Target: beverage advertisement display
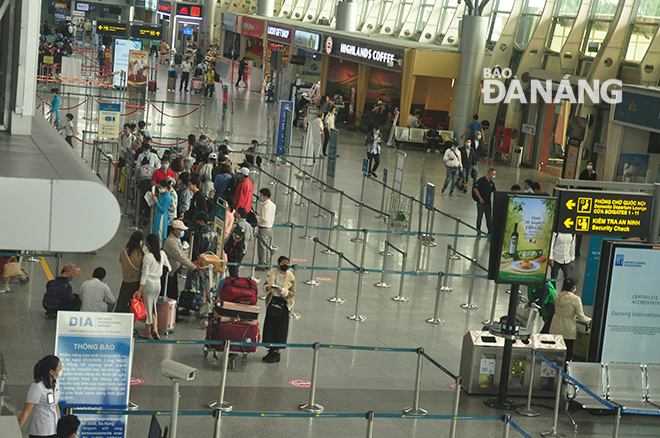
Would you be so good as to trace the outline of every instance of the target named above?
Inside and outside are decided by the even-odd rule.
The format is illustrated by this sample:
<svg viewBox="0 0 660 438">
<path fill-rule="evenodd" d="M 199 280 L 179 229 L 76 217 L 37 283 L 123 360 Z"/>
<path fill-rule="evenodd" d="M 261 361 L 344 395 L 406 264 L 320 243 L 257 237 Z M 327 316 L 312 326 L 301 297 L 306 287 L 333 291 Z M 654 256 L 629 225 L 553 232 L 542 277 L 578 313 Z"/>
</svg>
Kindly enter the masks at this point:
<svg viewBox="0 0 660 438">
<path fill-rule="evenodd" d="M 508 200 L 508 207 L 504 223 L 503 240 L 500 257 L 497 279 L 497 283 L 516 284 L 541 284 L 545 282 L 548 256 L 552 236 L 557 199 L 547 197 L 527 197 L 511 196 Z"/>
</svg>

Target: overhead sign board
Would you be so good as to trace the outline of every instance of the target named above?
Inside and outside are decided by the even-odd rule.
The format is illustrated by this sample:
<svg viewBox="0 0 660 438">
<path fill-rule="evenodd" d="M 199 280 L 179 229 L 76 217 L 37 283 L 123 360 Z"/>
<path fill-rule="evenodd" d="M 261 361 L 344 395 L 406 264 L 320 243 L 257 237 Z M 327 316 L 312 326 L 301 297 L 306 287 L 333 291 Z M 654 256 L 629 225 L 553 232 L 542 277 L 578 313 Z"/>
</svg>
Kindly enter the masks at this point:
<svg viewBox="0 0 660 438">
<path fill-rule="evenodd" d="M 397 71 L 402 71 L 402 67 L 404 52 L 404 48 L 395 48 L 389 45 L 342 36 L 333 35 L 324 37 L 324 50 L 325 54 L 349 60 L 382 68 L 387 68 Z"/>
<path fill-rule="evenodd" d="M 556 230 L 561 233 L 635 237 L 648 237 L 651 220 L 653 199 L 652 195 L 643 193 L 612 192 L 581 190 L 560 190 Z"/>
<path fill-rule="evenodd" d="M 292 29 L 278 26 L 268 25 L 267 30 L 268 39 L 274 41 L 290 44 L 291 42 L 291 30 Z"/>
<path fill-rule="evenodd" d="M 240 29 L 242 34 L 247 36 L 259 38 L 263 38 L 265 30 L 265 21 L 245 16 L 243 16 L 241 25 Z"/>
<path fill-rule="evenodd" d="M 97 33 L 108 35 L 125 37 L 127 34 L 127 28 L 126 24 L 114 22 L 97 21 Z"/>
<path fill-rule="evenodd" d="M 201 20 L 202 14 L 202 5 L 197 5 L 177 4 L 176 11 L 176 15 L 181 16 L 192 18 L 200 18 Z"/>
<path fill-rule="evenodd" d="M 144 39 L 157 40 L 161 40 L 162 31 L 162 27 L 158 27 L 135 25 L 131 25 L 130 30 L 130 36 L 133 38 Z"/>
<path fill-rule="evenodd" d="M 647 94 L 640 90 L 640 92 L 633 92 L 625 89 L 621 92 L 621 102 L 615 104 L 614 110 L 612 114 L 612 122 L 628 126 L 646 129 L 651 131 L 660 132 L 660 127 L 657 120 L 660 119 L 660 98 L 656 95 Z"/>
<path fill-rule="evenodd" d="M 157 11 L 166 14 L 170 14 L 171 12 L 171 4 L 169 3 L 159 2 L 158 6 L 157 7 Z"/>
<path fill-rule="evenodd" d="M 295 30 L 293 42 L 295 46 L 308 50 L 314 51 L 316 52 L 320 51 L 320 45 L 321 37 L 319 34 L 303 30 L 298 29 Z"/>
</svg>

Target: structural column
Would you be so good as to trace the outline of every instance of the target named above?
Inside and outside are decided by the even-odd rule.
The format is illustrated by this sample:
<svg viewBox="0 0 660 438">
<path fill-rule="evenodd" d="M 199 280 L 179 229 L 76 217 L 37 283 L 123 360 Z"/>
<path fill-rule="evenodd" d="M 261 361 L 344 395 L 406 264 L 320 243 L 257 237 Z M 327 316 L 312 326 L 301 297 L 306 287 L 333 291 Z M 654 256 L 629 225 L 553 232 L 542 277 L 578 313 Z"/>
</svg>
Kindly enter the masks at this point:
<svg viewBox="0 0 660 438">
<path fill-rule="evenodd" d="M 203 0 L 203 7 L 204 11 L 200 28 L 202 37 L 204 41 L 199 45 L 208 48 L 213 44 L 214 26 L 215 19 L 216 13 L 216 0 Z M 171 7 L 176 8 L 176 3 L 173 3 Z M 221 22 L 217 24 L 221 25 Z"/>
<path fill-rule="evenodd" d="M 466 15 L 462 16 L 462 25 L 459 49 L 461 56 L 460 67 L 455 89 L 455 102 L 451 124 L 451 128 L 457 136 L 461 135 L 472 121 L 472 117 L 478 106 L 479 86 L 482 78 L 485 52 L 485 45 L 488 26 L 488 17 Z"/>
</svg>

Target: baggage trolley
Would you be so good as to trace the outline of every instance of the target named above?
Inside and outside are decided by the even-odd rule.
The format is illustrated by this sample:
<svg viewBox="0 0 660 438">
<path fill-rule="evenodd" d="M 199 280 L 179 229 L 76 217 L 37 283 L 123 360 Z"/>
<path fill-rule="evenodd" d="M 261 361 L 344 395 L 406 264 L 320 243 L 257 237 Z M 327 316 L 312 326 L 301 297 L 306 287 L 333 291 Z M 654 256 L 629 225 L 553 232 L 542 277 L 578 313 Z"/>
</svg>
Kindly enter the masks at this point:
<svg viewBox="0 0 660 438">
<path fill-rule="evenodd" d="M 195 94 L 199 94 L 203 92 L 204 90 L 204 81 L 203 76 L 193 76 L 191 80 L 191 91 Z"/>
<path fill-rule="evenodd" d="M 408 228 L 412 214 L 412 209 L 413 207 L 411 198 L 407 197 L 395 192 L 392 192 L 390 200 L 390 219 L 392 228 L 399 229 Z"/>
</svg>

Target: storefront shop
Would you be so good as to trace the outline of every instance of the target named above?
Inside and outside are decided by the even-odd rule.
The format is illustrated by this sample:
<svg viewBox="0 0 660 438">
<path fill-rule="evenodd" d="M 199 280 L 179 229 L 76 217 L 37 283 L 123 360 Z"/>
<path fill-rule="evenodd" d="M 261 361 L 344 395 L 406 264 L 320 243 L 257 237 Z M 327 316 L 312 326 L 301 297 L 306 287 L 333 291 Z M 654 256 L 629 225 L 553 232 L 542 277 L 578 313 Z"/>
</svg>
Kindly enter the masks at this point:
<svg viewBox="0 0 660 438">
<path fill-rule="evenodd" d="M 271 66 L 272 51 L 279 51 L 282 53 L 281 60 L 281 67 L 289 63 L 291 54 L 290 49 L 293 33 L 291 28 L 275 25 L 268 24 L 266 28 L 267 50 L 265 58 L 265 66 L 264 70 L 268 73 L 275 66 Z"/>
<path fill-rule="evenodd" d="M 245 57 L 254 63 L 254 66 L 260 68 L 263 66 L 264 58 L 264 37 L 266 24 L 265 21 L 250 17 L 242 16 L 242 20 L 239 28 L 241 35 L 241 41 L 239 54 L 240 58 Z"/>
<path fill-rule="evenodd" d="M 226 12 L 222 14 L 221 52 L 221 56 L 230 59 L 237 57 L 240 52 L 240 37 L 239 28 L 243 17 L 236 14 Z"/>
</svg>

